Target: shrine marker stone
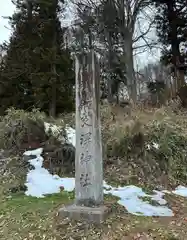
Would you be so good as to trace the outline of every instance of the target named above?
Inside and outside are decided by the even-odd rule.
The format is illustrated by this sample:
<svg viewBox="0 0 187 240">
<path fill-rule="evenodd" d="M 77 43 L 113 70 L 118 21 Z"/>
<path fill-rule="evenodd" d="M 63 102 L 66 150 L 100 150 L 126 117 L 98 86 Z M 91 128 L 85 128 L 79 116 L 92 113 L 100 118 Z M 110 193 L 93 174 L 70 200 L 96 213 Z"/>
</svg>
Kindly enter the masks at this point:
<svg viewBox="0 0 187 240">
<path fill-rule="evenodd" d="M 75 171 L 75 204 L 60 209 L 59 216 L 68 217 L 78 220 L 82 219 L 97 222 L 103 221 L 108 212 L 106 207 L 103 204 L 103 166 L 102 151 L 101 136 L 100 113 L 99 107 L 100 97 L 99 65 L 95 54 L 92 49 L 88 54 L 82 54 L 76 57 L 76 148 Z"/>
</svg>

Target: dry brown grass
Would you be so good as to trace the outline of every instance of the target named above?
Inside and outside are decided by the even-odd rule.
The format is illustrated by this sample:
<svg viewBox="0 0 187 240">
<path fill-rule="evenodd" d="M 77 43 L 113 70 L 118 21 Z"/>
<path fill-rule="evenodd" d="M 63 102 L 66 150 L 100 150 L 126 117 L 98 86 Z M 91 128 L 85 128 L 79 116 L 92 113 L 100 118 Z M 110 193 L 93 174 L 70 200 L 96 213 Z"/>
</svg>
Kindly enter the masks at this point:
<svg viewBox="0 0 187 240">
<path fill-rule="evenodd" d="M 116 180 L 122 184 L 135 184 L 142 185 L 146 184 L 161 186 L 170 188 L 178 184 L 181 180 L 186 181 L 185 176 L 186 166 L 184 158 L 186 149 L 187 133 L 187 119 L 185 115 L 187 113 L 180 111 L 176 114 L 170 106 L 159 108 L 152 108 L 142 109 L 138 107 L 132 109 L 131 116 L 120 118 L 113 121 L 111 117 L 110 109 L 106 104 L 101 110 L 102 131 L 103 137 L 103 145 L 105 156 L 105 175 L 108 180 L 115 184 Z M 147 146 L 155 142 L 159 144 L 160 148 L 156 151 L 148 150 Z M 182 172 L 176 176 L 176 172 Z"/>
<path fill-rule="evenodd" d="M 117 116 L 116 121 L 113 121 L 111 117 L 111 109 L 109 105 L 108 104 L 106 105 L 102 105 L 101 110 L 101 116 L 102 124 L 104 125 L 115 124 L 124 126 L 128 125 L 128 122 L 132 120 L 136 120 L 140 121 L 143 125 L 145 125 L 149 122 L 155 120 L 161 120 L 175 117 L 176 115 L 177 114 L 173 113 L 172 109 L 168 107 L 156 108 L 148 108 L 134 107 L 131 111 L 131 115 L 129 116 L 124 117 L 122 111 L 123 111 L 122 108 L 118 108 L 116 111 Z"/>
<path fill-rule="evenodd" d="M 129 116 L 124 116 L 123 112 L 116 111 L 117 116 L 115 120 L 112 119 L 111 113 L 111 109 L 108 104 L 106 105 L 102 105 L 101 108 L 101 120 L 102 128 L 103 130 L 107 129 L 111 130 L 116 129 L 120 129 L 116 133 L 124 132 L 130 128 L 134 128 L 134 125 L 137 125 L 138 122 L 140 127 L 145 127 L 154 121 L 163 122 L 167 122 L 167 123 L 177 127 L 177 126 L 183 129 L 186 134 L 187 121 L 187 117 L 186 119 L 187 112 L 178 110 L 178 113 L 174 112 L 172 107 L 168 106 L 159 108 L 154 108 L 148 107 L 150 108 L 134 107 L 131 111 L 131 115 Z M 121 111 L 123 110 L 120 107 Z"/>
<path fill-rule="evenodd" d="M 131 240 L 135 239 L 144 240 L 162 240 L 186 240 L 187 232 L 187 202 L 185 198 L 168 195 L 166 197 L 170 206 L 176 215 L 170 218 L 158 217 L 138 217 L 127 213 L 126 209 L 116 204 L 116 199 L 109 196 L 105 197 L 105 204 L 113 209 L 112 213 L 106 221 L 100 225 L 93 225 L 82 222 L 74 222 L 67 219 L 61 220 L 57 218 L 56 214 L 58 209 L 61 205 L 69 203 L 73 201 L 73 194 L 62 193 L 49 196 L 44 199 L 37 199 L 24 196 L 24 193 L 12 194 L 7 193 L 8 188 L 16 184 L 23 183 L 25 180 L 26 171 L 19 166 L 18 162 L 15 158 L 6 174 L 0 177 L 0 239 L 5 240 L 32 240 L 40 240 L 44 239 L 49 240 L 120 240 L 118 239 Z M 155 121 L 165 124 L 186 137 L 187 121 L 184 113 L 176 114 L 167 108 L 155 109 L 133 109 L 131 117 L 114 122 L 110 119 L 111 115 L 106 105 L 101 111 L 104 149 L 111 142 L 112 146 L 116 142 L 120 143 L 124 136 L 129 136 L 140 131 L 147 134 L 154 126 Z M 105 167 L 105 178 L 116 184 L 131 184 L 133 179 L 147 190 L 149 184 L 147 180 L 141 179 L 140 175 L 134 174 L 133 169 L 142 170 L 142 178 L 146 178 L 145 173 L 145 169 L 139 167 L 147 164 L 140 159 L 135 159 L 131 158 L 131 162 L 122 157 L 111 159 L 111 163 L 108 162 Z M 69 115 L 66 119 L 71 119 L 73 125 L 74 120 Z M 161 136 L 165 133 L 157 131 Z M 154 166 L 154 161 L 150 163 Z M 149 176 L 149 181 L 153 180 Z"/>
</svg>

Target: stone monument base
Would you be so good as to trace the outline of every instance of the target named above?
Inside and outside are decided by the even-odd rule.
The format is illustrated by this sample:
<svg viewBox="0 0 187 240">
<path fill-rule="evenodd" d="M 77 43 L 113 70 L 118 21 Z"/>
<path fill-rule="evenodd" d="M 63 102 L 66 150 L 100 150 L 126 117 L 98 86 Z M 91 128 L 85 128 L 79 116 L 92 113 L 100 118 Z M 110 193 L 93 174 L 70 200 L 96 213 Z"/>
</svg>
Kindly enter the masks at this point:
<svg viewBox="0 0 187 240">
<path fill-rule="evenodd" d="M 59 208 L 58 216 L 61 218 L 65 218 L 67 217 L 71 219 L 80 221 L 81 220 L 87 221 L 93 223 L 99 223 L 105 220 L 109 213 L 109 209 L 105 206 L 104 205 L 97 207 L 91 207 L 79 206 L 74 204 L 72 205 L 66 206 L 60 209 Z"/>
</svg>

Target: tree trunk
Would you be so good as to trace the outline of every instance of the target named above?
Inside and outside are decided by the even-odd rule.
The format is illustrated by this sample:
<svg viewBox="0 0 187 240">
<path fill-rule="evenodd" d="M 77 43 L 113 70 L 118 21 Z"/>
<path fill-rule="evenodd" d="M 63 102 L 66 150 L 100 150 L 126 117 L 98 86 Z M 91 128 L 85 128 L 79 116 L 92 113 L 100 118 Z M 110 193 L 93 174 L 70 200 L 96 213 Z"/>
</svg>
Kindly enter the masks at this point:
<svg viewBox="0 0 187 240">
<path fill-rule="evenodd" d="M 178 90 L 183 86 L 184 86 L 185 82 L 185 75 L 180 59 L 180 57 L 177 57 L 177 72 L 178 86 L 179 87 Z M 180 55 L 180 52 L 179 53 Z"/>
<path fill-rule="evenodd" d="M 114 82 L 112 82 L 113 80 L 111 76 L 112 76 L 112 56 L 113 48 L 112 41 L 112 37 L 110 32 L 109 31 L 107 35 L 108 37 L 109 50 L 108 57 L 108 71 L 107 86 L 108 93 L 107 98 L 109 103 L 113 102 L 112 84 Z"/>
<path fill-rule="evenodd" d="M 53 35 L 54 33 L 53 37 L 52 48 L 53 54 L 51 66 L 52 77 L 51 90 L 51 102 L 49 104 L 49 115 L 54 118 L 55 116 L 56 118 L 56 101 L 57 95 L 56 97 L 57 87 L 57 80 L 56 63 L 56 50 L 57 52 L 56 45 L 56 20 L 55 15 L 58 2 L 59 1 L 55 1 L 54 8 L 54 15 L 52 20 L 53 24 L 53 31 L 54 29 Z"/>
<path fill-rule="evenodd" d="M 109 77 L 107 80 L 107 99 L 109 103 L 113 102 L 112 86 L 111 78 L 110 74 Z"/>
<path fill-rule="evenodd" d="M 53 82 L 51 88 L 51 101 L 49 105 L 49 115 L 54 118 L 56 117 L 56 96 L 57 98 L 56 93 L 57 88 L 56 83 L 56 76 L 57 78 L 56 70 L 56 66 L 57 65 L 53 64 L 52 69 L 52 73 L 54 74 L 53 78 Z"/>
<path fill-rule="evenodd" d="M 28 13 L 27 11 L 28 21 L 30 23 L 32 23 L 32 17 L 33 5 L 32 1 L 28 0 L 27 3 L 27 9 Z"/>
<path fill-rule="evenodd" d="M 180 66 L 180 54 L 179 45 L 180 43 L 178 39 L 177 23 L 175 19 L 176 19 L 176 13 L 175 9 L 176 5 L 175 0 L 169 0 L 167 4 L 168 12 L 168 16 L 170 28 L 171 36 L 171 43 L 172 59 L 172 63 L 174 67 L 174 80 L 175 92 L 174 94 L 176 95 L 184 80 L 181 79 L 181 76 L 180 69 L 177 67 Z"/>
<path fill-rule="evenodd" d="M 134 104 L 137 100 L 137 87 L 135 75 L 134 66 L 133 56 L 132 41 L 132 36 L 130 33 L 124 40 L 123 51 L 125 60 L 126 70 L 127 82 L 127 86 L 129 93 L 129 97 L 133 100 Z"/>
</svg>

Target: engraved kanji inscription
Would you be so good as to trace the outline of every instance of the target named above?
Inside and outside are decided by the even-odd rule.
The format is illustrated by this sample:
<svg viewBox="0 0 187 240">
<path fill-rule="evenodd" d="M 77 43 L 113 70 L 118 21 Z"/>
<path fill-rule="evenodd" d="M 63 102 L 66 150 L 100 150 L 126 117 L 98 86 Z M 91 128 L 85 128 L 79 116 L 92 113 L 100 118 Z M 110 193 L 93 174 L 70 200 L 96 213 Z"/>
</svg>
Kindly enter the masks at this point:
<svg viewBox="0 0 187 240">
<path fill-rule="evenodd" d="M 82 124 L 81 122 L 81 127 L 90 126 L 91 126 L 91 116 L 90 105 L 84 105 L 81 110 L 80 113 L 80 117 Z"/>
<path fill-rule="evenodd" d="M 81 164 L 86 163 L 92 160 L 92 155 L 88 154 L 88 150 L 85 155 L 85 153 L 82 153 L 80 157 L 80 162 Z"/>
<path fill-rule="evenodd" d="M 86 174 L 82 173 L 84 174 L 81 174 L 80 179 L 80 184 L 82 187 L 86 187 L 91 185 L 90 177 L 89 177 L 88 173 Z"/>
<path fill-rule="evenodd" d="M 81 146 L 83 146 L 87 145 L 91 142 L 91 138 L 92 134 L 93 133 L 89 132 L 85 134 L 81 134 L 80 138 L 80 142 Z"/>
</svg>

